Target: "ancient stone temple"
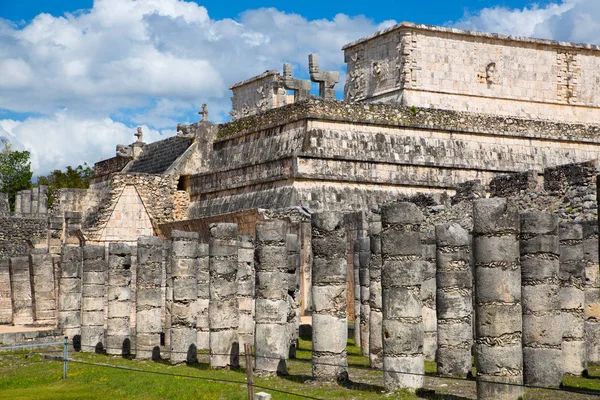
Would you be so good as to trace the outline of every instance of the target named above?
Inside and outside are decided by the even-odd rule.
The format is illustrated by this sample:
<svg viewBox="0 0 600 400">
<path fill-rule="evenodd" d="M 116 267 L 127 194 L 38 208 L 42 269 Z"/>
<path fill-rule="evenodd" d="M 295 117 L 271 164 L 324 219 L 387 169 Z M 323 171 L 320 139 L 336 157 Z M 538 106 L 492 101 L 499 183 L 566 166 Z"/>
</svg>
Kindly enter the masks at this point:
<svg viewBox="0 0 600 400">
<path fill-rule="evenodd" d="M 258 371 L 283 375 L 298 343 L 300 316 L 313 316 L 313 379 L 352 381 L 345 345 L 352 336 L 374 369 L 381 369 L 387 389 L 422 389 L 424 360 L 437 362 L 439 376 L 465 377 L 474 374 L 471 361 L 474 355 L 479 398 L 519 398 L 522 382 L 557 387 L 563 374 L 581 374 L 589 363 L 600 361 L 600 299 L 598 277 L 598 214 L 596 177 L 600 172 L 600 47 L 402 23 L 343 47 L 348 72 L 343 100 L 336 98 L 340 73 L 321 69 L 317 55 L 307 55 L 307 72 L 295 76 L 291 63 L 233 85 L 231 121 L 220 124 L 210 122 L 208 106 L 202 106 L 200 122 L 177 125 L 177 135 L 147 144 L 140 128 L 133 143 L 117 146 L 115 157 L 95 163 L 90 189 L 60 189 L 49 207 L 46 187 L 19 193 L 15 212 L 9 212 L 6 196 L 0 196 L 0 318 L 1 324 L 57 326 L 71 338 L 81 337 L 82 350 L 194 363 L 207 353 L 212 368 L 237 368 L 246 344 L 254 346 Z M 553 338 L 541 337 L 542 320 L 558 321 Z M 552 354 L 552 371 L 539 369 L 545 354 Z M 535 294 L 546 289 L 553 299 L 538 304 Z M 500 276 L 506 284 L 502 289 L 493 286 Z M 499 353 L 505 354 L 502 366 L 495 359 Z"/>
</svg>

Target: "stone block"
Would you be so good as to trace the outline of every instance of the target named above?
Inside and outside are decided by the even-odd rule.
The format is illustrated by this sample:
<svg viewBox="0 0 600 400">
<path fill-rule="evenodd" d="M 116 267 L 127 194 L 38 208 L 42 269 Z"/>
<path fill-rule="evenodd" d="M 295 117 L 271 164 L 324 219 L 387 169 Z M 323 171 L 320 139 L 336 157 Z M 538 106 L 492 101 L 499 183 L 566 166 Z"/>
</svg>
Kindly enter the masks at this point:
<svg viewBox="0 0 600 400">
<path fill-rule="evenodd" d="M 347 264 L 344 258 L 327 259 L 315 258 L 313 262 L 312 281 L 314 285 L 321 284 L 345 283 L 346 278 Z"/>
<path fill-rule="evenodd" d="M 485 375 L 486 378 L 491 376 L 504 374 L 505 369 L 520 370 L 523 368 L 521 342 L 518 343 L 512 343 L 499 346 L 489 346 L 485 344 L 475 344 L 475 361 L 478 374 Z"/>
<path fill-rule="evenodd" d="M 517 332 L 521 332 L 522 326 L 521 304 L 508 305 L 502 304 L 486 304 L 484 305 L 476 305 L 476 337 L 480 338 L 489 337 L 499 337 L 505 334 L 511 334 Z"/>
<path fill-rule="evenodd" d="M 312 291 L 313 307 L 313 311 L 317 313 L 324 313 L 340 315 L 344 315 L 346 311 L 346 285 L 330 285 L 328 286 L 313 286 Z"/>
<path fill-rule="evenodd" d="M 407 261 L 399 260 L 384 260 L 382 268 L 382 284 L 384 285 L 388 283 L 389 287 L 396 286 L 399 284 L 403 286 L 413 286 L 422 285 L 423 279 L 423 268 L 424 262 L 420 260 Z"/>
<path fill-rule="evenodd" d="M 418 232 L 407 231 L 400 231 L 389 229 L 385 229 L 381 238 L 382 253 L 385 256 L 396 256 L 400 255 L 404 256 L 411 255 L 422 255 L 422 249 L 420 235 Z"/>
<path fill-rule="evenodd" d="M 314 352 L 321 352 L 341 354 L 345 352 L 348 335 L 347 332 L 347 318 L 338 318 L 333 316 L 327 315 L 313 314 L 313 326 L 312 339 Z"/>
<path fill-rule="evenodd" d="M 473 202 L 473 230 L 474 234 L 479 235 L 495 234 L 499 232 L 513 232 L 516 234 L 520 224 L 518 209 L 515 205 L 510 203 L 504 198 L 490 198 L 477 200 Z"/>
<path fill-rule="evenodd" d="M 510 236 L 494 236 L 490 237 L 486 236 L 480 236 L 473 239 L 473 253 L 474 258 L 478 264 L 482 265 L 501 262 L 518 262 L 520 257 L 518 240 L 515 235 Z"/>
<path fill-rule="evenodd" d="M 520 302 L 521 298 L 521 273 L 520 269 L 515 269 L 489 268 L 477 267 L 475 270 L 475 280 L 477 283 L 475 287 L 476 293 L 476 298 L 478 303 L 489 303 L 498 302 L 511 303 Z"/>
<path fill-rule="evenodd" d="M 383 319 L 383 347 L 384 361 L 386 356 L 411 355 L 422 354 L 423 348 L 423 344 L 424 328 L 422 323 L 410 323 L 399 321 Z"/>
<path fill-rule="evenodd" d="M 415 391 L 423 387 L 424 381 L 424 360 L 423 356 L 418 356 L 410 357 L 386 357 L 383 362 L 384 378 L 384 385 L 387 390 L 396 390 L 405 389 L 411 391 Z"/>
<path fill-rule="evenodd" d="M 421 318 L 422 314 L 422 305 L 421 294 L 418 289 L 405 287 L 399 287 L 392 290 L 384 290 L 383 295 L 383 304 L 382 311 L 386 318 L 387 319 L 410 318 Z"/>
</svg>

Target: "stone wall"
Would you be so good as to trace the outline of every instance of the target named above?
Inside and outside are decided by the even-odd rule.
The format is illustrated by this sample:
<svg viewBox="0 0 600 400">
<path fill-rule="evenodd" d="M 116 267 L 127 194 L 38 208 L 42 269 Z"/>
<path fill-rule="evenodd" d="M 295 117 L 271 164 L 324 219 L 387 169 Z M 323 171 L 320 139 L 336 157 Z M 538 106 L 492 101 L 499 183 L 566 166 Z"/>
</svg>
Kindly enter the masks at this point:
<svg viewBox="0 0 600 400">
<path fill-rule="evenodd" d="M 510 115 L 532 116 L 538 118 L 591 122 L 598 121 L 600 100 L 598 96 L 598 68 L 600 64 L 600 49 L 596 46 L 572 44 L 538 39 L 520 38 L 407 23 L 402 23 L 344 47 L 348 73 L 345 95 L 345 100 L 387 102 L 436 108 Z"/>
<path fill-rule="evenodd" d="M 600 142 L 597 138 L 598 126 L 568 124 L 447 111 L 415 109 L 376 104 L 357 104 L 312 99 L 221 125 L 211 155 L 210 172 L 191 176 L 189 217 L 198 218 L 256 208 L 305 206 L 315 210 L 361 210 L 393 200 L 400 195 L 411 195 L 421 192 L 436 193 L 451 191 L 461 182 L 478 179 L 485 186 L 498 176 L 530 170 L 541 170 L 569 162 L 582 162 L 597 158 L 600 151 Z"/>
</svg>

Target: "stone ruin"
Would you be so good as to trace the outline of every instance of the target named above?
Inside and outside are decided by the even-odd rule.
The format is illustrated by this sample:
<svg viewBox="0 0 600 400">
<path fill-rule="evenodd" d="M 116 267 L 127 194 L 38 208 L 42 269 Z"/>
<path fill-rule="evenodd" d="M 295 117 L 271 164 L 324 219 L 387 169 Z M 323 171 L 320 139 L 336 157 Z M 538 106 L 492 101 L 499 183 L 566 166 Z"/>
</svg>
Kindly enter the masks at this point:
<svg viewBox="0 0 600 400">
<path fill-rule="evenodd" d="M 437 224 L 431 237 L 423 233 L 428 223 L 424 205 L 415 199 L 388 203 L 368 213 L 353 216 L 339 212 L 316 212 L 310 218 L 310 245 L 312 249 L 312 303 L 313 379 L 343 381 L 353 378 L 348 366 L 346 348 L 349 330 L 347 292 L 358 283 L 352 299 L 358 299 L 354 331 L 361 338 L 355 343 L 370 360 L 372 368 L 382 370 L 386 390 L 419 390 L 423 384 L 428 318 L 436 318 L 434 357 L 440 377 L 471 377 L 471 356 L 475 360 L 478 399 L 516 399 L 523 395 L 523 385 L 558 388 L 564 374 L 581 375 L 590 363 L 600 362 L 600 324 L 595 312 L 600 306 L 598 274 L 598 220 L 560 222 L 559 214 L 521 209 L 510 199 L 495 197 L 470 200 L 472 228 L 466 229 L 457 222 Z M 56 256 L 33 248 L 28 257 L 15 257 L 2 260 L 3 293 L 11 299 L 0 307 L 1 322 L 19 325 L 57 325 L 82 351 L 134 356 L 139 359 L 169 359 L 171 363 L 197 362 L 200 350 L 209 350 L 208 361 L 213 368 L 237 368 L 244 343 L 254 347 L 257 374 L 287 374 L 286 364 L 297 346 L 300 316 L 298 296 L 301 271 L 298 252 L 301 243 L 289 218 L 270 218 L 257 223 L 255 239 L 239 235 L 237 223 L 211 223 L 206 244 L 196 232 L 172 231 L 169 241 L 156 237 L 139 237 L 135 246 L 116 242 L 108 246 L 64 244 Z M 435 315 L 425 312 L 423 290 L 430 267 L 434 276 Z M 348 281 L 349 253 L 355 256 L 357 282 Z"/>
<path fill-rule="evenodd" d="M 115 157 L 96 162 L 90 189 L 58 189 L 51 206 L 44 186 L 17 193 L 15 212 L 9 212 L 7 196 L 0 194 L 0 325 L 60 327 L 47 335 L 68 335 L 81 350 L 148 359 L 167 358 L 173 363 L 196 362 L 205 350 L 213 368 L 236 368 L 247 344 L 253 345 L 259 374 L 284 374 L 298 344 L 301 316 L 312 316 L 313 379 L 337 381 L 352 379 L 346 355 L 346 340 L 351 336 L 375 369 L 382 370 L 387 390 L 422 388 L 423 361 L 436 361 L 440 377 L 471 377 L 471 356 L 475 356 L 479 399 L 513 399 L 523 394 L 521 384 L 557 388 L 564 374 L 580 375 L 590 363 L 600 363 L 600 282 L 598 276 L 598 225 L 597 186 L 600 121 L 596 66 L 600 48 L 403 23 L 343 47 L 348 72 L 343 101 L 334 100 L 338 73 L 320 69 L 317 55 L 309 56 L 307 80 L 294 77 L 290 63 L 232 86 L 232 121 L 220 125 L 209 121 L 208 107 L 203 105 L 199 122 L 177 125 L 177 136 L 146 144 L 140 127 L 133 143 L 117 146 Z M 310 96 L 312 82 L 319 85 L 319 97 Z"/>
</svg>

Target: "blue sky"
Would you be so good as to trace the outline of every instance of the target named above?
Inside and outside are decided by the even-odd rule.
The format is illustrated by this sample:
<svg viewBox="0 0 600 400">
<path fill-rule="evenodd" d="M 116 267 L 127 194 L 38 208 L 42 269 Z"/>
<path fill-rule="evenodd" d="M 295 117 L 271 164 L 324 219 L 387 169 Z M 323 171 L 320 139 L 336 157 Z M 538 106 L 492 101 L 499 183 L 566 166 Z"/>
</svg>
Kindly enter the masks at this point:
<svg viewBox="0 0 600 400">
<path fill-rule="evenodd" d="M 116 143 L 132 143 L 136 127 L 143 126 L 146 140 L 153 141 L 175 134 L 176 124 L 198 121 L 197 111 L 203 102 L 208 104 L 212 121 L 227 121 L 230 108 L 229 85 L 271 69 L 281 70 L 283 62 L 292 62 L 296 76 L 307 77 L 307 54 L 319 53 L 321 68 L 341 71 L 342 79 L 336 88 L 341 98 L 345 78 L 342 45 L 398 22 L 406 21 L 526 36 L 600 44 L 600 0 L 455 0 L 403 1 L 381 0 L 377 2 L 351 1 L 245 1 L 127 0 L 64 1 L 56 0 L 0 0 L 0 136 L 9 138 L 15 147 L 31 151 L 35 174 L 44 174 L 53 169 L 112 157 Z"/>
<path fill-rule="evenodd" d="M 309 19 L 332 18 L 339 13 L 350 15 L 364 15 L 377 21 L 383 21 L 389 19 L 439 25 L 449 21 L 454 21 L 462 18 L 465 13 L 476 13 L 482 9 L 492 7 L 521 8 L 532 5 L 534 1 L 514 0 L 466 0 L 462 1 L 432 0 L 427 1 L 425 7 L 423 2 L 411 0 L 380 0 L 373 6 L 363 1 L 261 1 L 257 0 L 235 1 L 212 1 L 196 1 L 208 9 L 210 17 L 215 19 L 232 18 L 249 9 L 255 9 L 273 7 L 279 10 L 299 14 Z M 93 5 L 93 1 L 83 0 L 52 1 L 44 0 L 21 0 L 17 1 L 3 0 L 0 4 L 0 17 L 14 21 L 28 21 L 43 12 L 57 16 L 83 9 L 90 9 Z M 539 0 L 534 2 L 542 7 L 552 2 L 548 0 Z"/>
</svg>

